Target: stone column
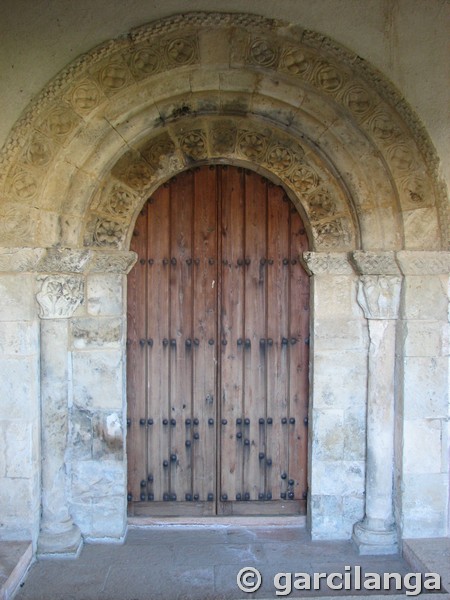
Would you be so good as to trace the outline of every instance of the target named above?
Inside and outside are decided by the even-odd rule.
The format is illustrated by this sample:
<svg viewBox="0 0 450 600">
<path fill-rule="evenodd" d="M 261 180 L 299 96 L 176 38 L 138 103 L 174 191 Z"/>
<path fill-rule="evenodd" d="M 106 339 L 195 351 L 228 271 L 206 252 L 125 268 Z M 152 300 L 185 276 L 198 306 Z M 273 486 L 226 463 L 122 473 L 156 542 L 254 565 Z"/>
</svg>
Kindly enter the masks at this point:
<svg viewBox="0 0 450 600">
<path fill-rule="evenodd" d="M 65 457 L 68 435 L 68 410 L 69 388 L 68 349 L 68 320 L 83 299 L 83 278 L 79 275 L 49 275 L 43 279 L 41 290 L 36 296 L 40 307 L 41 329 L 41 445 L 42 459 L 41 474 L 42 496 L 42 509 L 40 531 L 37 550 L 39 555 L 50 554 L 77 554 L 81 546 L 82 540 L 80 530 L 73 522 L 68 510 L 66 490 L 66 468 Z"/>
<path fill-rule="evenodd" d="M 356 266 L 360 273 L 367 273 L 360 277 L 358 296 L 358 301 L 368 322 L 369 342 L 366 440 L 366 484 L 365 515 L 362 521 L 355 524 L 353 532 L 353 539 L 361 554 L 392 554 L 398 551 L 397 531 L 394 518 L 393 507 L 394 431 L 394 387 L 396 322 L 398 315 L 402 279 L 393 254 L 387 253 L 380 255 L 358 252 L 353 255 Z"/>
</svg>

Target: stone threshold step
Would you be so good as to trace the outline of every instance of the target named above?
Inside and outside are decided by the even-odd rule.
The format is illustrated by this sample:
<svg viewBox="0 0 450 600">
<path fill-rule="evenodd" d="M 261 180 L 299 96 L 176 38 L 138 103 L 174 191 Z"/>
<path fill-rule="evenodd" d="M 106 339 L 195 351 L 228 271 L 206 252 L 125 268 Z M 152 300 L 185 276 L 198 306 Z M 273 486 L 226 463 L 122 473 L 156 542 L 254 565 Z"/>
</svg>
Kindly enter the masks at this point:
<svg viewBox="0 0 450 600">
<path fill-rule="evenodd" d="M 32 544 L 28 541 L 0 541 L 0 600 L 10 600 L 12 597 L 32 562 L 33 556 Z"/>
</svg>

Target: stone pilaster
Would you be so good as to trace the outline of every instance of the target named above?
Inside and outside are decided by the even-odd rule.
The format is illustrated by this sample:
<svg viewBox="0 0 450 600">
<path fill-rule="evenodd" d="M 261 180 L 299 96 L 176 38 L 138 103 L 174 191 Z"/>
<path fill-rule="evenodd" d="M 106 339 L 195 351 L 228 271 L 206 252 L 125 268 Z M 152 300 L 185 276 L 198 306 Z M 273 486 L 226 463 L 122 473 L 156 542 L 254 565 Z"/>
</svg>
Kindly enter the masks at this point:
<svg viewBox="0 0 450 600">
<path fill-rule="evenodd" d="M 81 546 L 82 540 L 80 530 L 74 523 L 69 513 L 66 492 L 66 468 L 65 457 L 68 435 L 68 405 L 69 391 L 68 350 L 68 319 L 83 300 L 83 278 L 79 275 L 50 275 L 43 278 L 41 290 L 36 297 L 40 307 L 41 327 L 41 441 L 42 463 L 41 475 L 42 491 L 42 511 L 40 531 L 38 542 L 38 554 L 76 554 Z"/>
<path fill-rule="evenodd" d="M 358 301 L 368 322 L 369 341 L 366 439 L 366 485 L 365 514 L 363 520 L 354 525 L 353 538 L 361 554 L 392 554 L 398 551 L 397 529 L 395 524 L 393 508 L 394 430 L 394 390 L 396 322 L 398 317 L 402 279 L 393 253 L 382 254 L 355 252 L 353 258 L 356 269 L 361 274 L 358 291 Z"/>
</svg>

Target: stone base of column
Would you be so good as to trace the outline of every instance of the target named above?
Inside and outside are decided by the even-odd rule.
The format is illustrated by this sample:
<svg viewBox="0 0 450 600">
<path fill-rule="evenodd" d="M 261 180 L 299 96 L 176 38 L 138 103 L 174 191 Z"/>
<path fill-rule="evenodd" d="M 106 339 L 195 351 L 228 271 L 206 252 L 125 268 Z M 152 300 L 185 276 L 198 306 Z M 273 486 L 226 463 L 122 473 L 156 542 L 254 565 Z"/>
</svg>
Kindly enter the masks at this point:
<svg viewBox="0 0 450 600">
<path fill-rule="evenodd" d="M 78 526 L 72 523 L 68 528 L 61 531 L 54 531 L 42 529 L 39 536 L 37 544 L 37 556 L 62 555 L 70 555 L 74 557 L 77 557 L 82 547 L 82 537 Z"/>
<path fill-rule="evenodd" d="M 382 530 L 371 528 L 369 523 L 365 520 L 354 524 L 352 539 L 361 555 L 384 555 L 397 554 L 399 550 L 397 532 L 394 526 L 388 529 Z"/>
</svg>

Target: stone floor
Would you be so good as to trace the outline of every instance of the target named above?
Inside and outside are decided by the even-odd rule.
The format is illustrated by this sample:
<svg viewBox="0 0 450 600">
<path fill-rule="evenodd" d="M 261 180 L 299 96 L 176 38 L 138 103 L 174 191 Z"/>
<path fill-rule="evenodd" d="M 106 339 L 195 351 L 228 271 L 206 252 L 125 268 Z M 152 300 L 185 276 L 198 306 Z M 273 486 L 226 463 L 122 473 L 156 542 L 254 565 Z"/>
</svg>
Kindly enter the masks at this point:
<svg viewBox="0 0 450 600">
<path fill-rule="evenodd" d="M 401 556 L 381 557 L 360 557 L 350 542 L 342 541 L 312 542 L 304 529 L 290 525 L 251 527 L 232 524 L 223 526 L 155 525 L 142 528 L 129 528 L 125 543 L 121 545 L 101 544 L 86 544 L 77 559 L 48 559 L 35 561 L 14 596 L 14 600 L 227 600 L 249 598 L 277 598 L 274 577 L 277 572 L 338 572 L 355 574 L 354 565 L 362 566 L 362 582 L 366 572 L 397 572 L 403 575 L 409 571 L 440 572 L 443 578 L 442 582 L 450 590 L 450 540 L 415 540 L 408 545 L 408 563 Z M 262 575 L 262 586 L 257 593 L 245 593 L 238 588 L 236 581 L 237 573 L 246 566 L 256 567 Z M 323 598 L 332 595 L 344 598 L 350 595 L 354 598 L 364 593 L 356 590 L 331 592 L 322 580 L 321 590 L 308 592 L 293 590 L 289 597 L 319 596 Z M 443 593 L 433 593 L 433 600 L 449 599 L 450 595 Z M 378 592 L 366 592 L 365 597 L 379 598 Z M 405 598 L 404 590 L 389 597 Z"/>
</svg>

